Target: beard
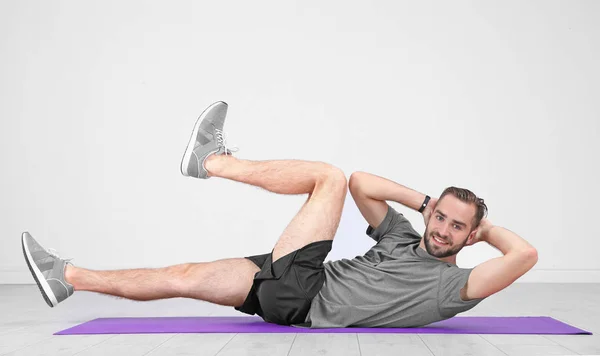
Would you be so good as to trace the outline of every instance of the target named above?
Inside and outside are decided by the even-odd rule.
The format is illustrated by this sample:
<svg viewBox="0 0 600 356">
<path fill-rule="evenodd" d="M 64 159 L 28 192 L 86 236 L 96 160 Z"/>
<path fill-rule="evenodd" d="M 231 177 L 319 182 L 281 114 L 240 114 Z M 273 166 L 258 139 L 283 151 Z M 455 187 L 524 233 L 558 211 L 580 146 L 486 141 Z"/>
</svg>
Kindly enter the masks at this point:
<svg viewBox="0 0 600 356">
<path fill-rule="evenodd" d="M 437 258 L 443 258 L 455 255 L 464 247 L 467 241 L 466 238 L 462 245 L 455 245 L 449 238 L 445 237 L 441 237 L 437 232 L 433 231 L 429 231 L 428 226 L 425 231 L 424 238 L 424 242 L 427 252 L 431 255 Z M 448 243 L 448 244 L 442 246 L 433 241 L 433 236 L 436 236 L 440 239 Z"/>
</svg>

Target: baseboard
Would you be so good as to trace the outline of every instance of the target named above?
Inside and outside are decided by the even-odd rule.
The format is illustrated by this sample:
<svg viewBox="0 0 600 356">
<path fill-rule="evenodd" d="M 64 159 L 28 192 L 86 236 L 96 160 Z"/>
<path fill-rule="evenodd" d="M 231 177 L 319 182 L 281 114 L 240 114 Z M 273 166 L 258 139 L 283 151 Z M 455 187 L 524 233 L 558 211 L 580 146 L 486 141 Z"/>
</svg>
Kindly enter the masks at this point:
<svg viewBox="0 0 600 356">
<path fill-rule="evenodd" d="M 600 283 L 600 269 L 536 269 L 534 268 L 516 281 L 516 283 L 595 283 Z"/>
<path fill-rule="evenodd" d="M 600 269 L 536 269 L 534 268 L 515 282 L 518 283 L 600 283 Z M 34 284 L 35 282 L 27 267 L 0 267 L 0 284 Z"/>
</svg>

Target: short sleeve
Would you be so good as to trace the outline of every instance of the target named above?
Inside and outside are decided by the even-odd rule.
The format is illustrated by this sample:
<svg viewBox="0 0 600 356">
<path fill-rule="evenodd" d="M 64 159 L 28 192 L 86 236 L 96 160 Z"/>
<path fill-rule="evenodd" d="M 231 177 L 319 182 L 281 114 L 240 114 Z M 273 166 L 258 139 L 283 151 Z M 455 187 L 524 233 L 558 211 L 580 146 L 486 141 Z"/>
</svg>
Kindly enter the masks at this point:
<svg viewBox="0 0 600 356">
<path fill-rule="evenodd" d="M 386 215 L 381 223 L 375 228 L 369 225 L 366 230 L 366 234 L 378 243 L 383 237 L 409 238 L 411 240 L 416 240 L 420 241 L 421 237 L 413 228 L 409 220 L 388 204 L 388 209 Z"/>
<path fill-rule="evenodd" d="M 459 313 L 469 310 L 475 306 L 485 298 L 479 298 L 466 301 L 462 300 L 461 295 L 461 290 L 466 284 L 473 268 L 466 269 L 452 265 L 442 270 L 440 280 L 438 295 L 438 306 L 441 317 L 449 318 L 454 316 Z"/>
</svg>

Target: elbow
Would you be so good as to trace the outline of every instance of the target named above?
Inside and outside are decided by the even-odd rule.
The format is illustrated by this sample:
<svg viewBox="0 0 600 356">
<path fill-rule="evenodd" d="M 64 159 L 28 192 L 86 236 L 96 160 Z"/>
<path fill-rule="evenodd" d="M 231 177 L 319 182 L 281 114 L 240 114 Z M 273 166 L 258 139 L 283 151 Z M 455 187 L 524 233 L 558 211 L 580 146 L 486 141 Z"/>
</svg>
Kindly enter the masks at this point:
<svg viewBox="0 0 600 356">
<path fill-rule="evenodd" d="M 532 247 L 524 251 L 525 259 L 530 263 L 532 268 L 537 262 L 538 260 L 538 253 L 536 249 Z"/>
<path fill-rule="evenodd" d="M 531 247 L 527 252 L 528 257 L 537 261 L 538 257 L 538 253 L 536 249 L 533 247 Z"/>
<path fill-rule="evenodd" d="M 364 176 L 365 172 L 357 171 L 351 174 L 348 181 L 348 187 L 351 192 L 358 192 L 359 188 L 359 181 L 361 180 L 361 176 Z"/>
</svg>

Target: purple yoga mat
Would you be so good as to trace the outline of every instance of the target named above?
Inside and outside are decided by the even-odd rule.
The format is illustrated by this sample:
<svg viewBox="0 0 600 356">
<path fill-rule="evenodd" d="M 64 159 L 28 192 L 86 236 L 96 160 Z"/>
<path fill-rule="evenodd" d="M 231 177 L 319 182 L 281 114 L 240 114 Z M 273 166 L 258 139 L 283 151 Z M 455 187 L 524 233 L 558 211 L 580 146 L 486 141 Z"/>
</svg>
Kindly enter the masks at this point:
<svg viewBox="0 0 600 356">
<path fill-rule="evenodd" d="M 136 317 L 114 318 L 99 318 L 53 334 L 55 335 L 92 334 L 134 334 L 157 333 L 424 333 L 447 334 L 586 334 L 591 335 L 592 333 L 569 325 L 549 317 L 479 317 L 475 316 L 465 317 L 456 317 L 417 328 L 357 328 L 311 329 L 277 325 L 264 322 L 260 317 Z"/>
</svg>

